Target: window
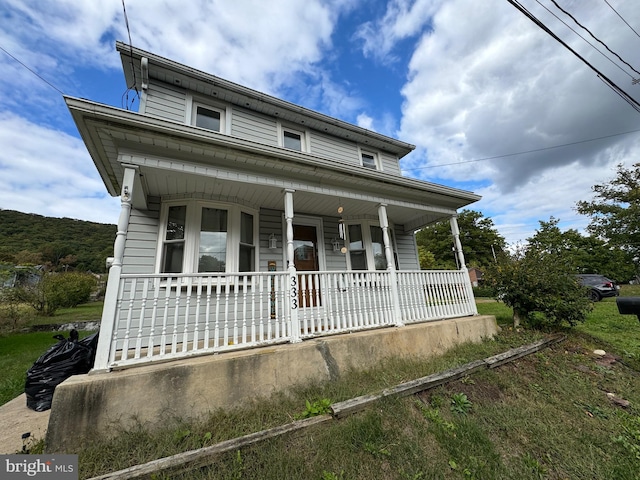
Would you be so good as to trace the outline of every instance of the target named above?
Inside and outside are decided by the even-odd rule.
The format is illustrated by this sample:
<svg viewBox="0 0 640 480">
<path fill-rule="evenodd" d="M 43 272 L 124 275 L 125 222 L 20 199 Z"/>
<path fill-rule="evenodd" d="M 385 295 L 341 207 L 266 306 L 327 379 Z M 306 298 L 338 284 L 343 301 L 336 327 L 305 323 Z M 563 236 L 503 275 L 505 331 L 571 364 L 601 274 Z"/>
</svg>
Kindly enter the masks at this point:
<svg viewBox="0 0 640 480">
<path fill-rule="evenodd" d="M 362 166 L 376 170 L 377 168 L 378 170 L 376 154 L 367 152 L 361 152 Z"/>
<path fill-rule="evenodd" d="M 279 142 L 279 146 L 291 150 L 302 152 L 306 152 L 307 150 L 306 132 L 285 126 L 278 122 Z"/>
<path fill-rule="evenodd" d="M 225 129 L 225 109 L 199 103 L 193 102 L 192 106 L 191 123 L 192 125 L 212 131 L 224 133 Z"/>
<path fill-rule="evenodd" d="M 349 261 L 351 270 L 387 270 L 387 263 L 384 245 L 382 228 L 377 225 L 366 223 L 361 224 L 349 224 L 347 229 L 348 235 L 348 241 L 347 245 Z M 392 251 L 395 251 L 392 229 L 390 227 L 389 232 L 392 247 Z"/>
<path fill-rule="evenodd" d="M 256 263 L 256 216 L 233 205 L 223 206 L 191 200 L 164 206 L 162 216 L 163 225 L 161 257 L 158 261 L 160 273 L 197 273 L 241 272 L 254 271 Z"/>
<path fill-rule="evenodd" d="M 283 133 L 283 144 L 284 148 L 298 151 L 302 151 L 302 137 L 300 134 L 286 130 Z"/>
</svg>

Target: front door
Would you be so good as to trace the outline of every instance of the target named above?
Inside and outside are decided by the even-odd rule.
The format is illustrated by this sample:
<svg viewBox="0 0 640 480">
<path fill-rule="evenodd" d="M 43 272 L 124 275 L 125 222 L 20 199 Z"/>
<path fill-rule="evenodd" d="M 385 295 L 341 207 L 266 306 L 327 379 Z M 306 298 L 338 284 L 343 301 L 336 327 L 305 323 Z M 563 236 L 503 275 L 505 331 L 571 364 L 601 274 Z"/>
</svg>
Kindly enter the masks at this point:
<svg viewBox="0 0 640 480">
<path fill-rule="evenodd" d="M 317 307 L 321 305 L 319 282 L 318 278 L 311 272 L 315 272 L 319 271 L 318 229 L 315 225 L 297 225 L 293 224 L 294 264 L 298 273 L 299 299 L 299 305 L 302 307 Z"/>
</svg>

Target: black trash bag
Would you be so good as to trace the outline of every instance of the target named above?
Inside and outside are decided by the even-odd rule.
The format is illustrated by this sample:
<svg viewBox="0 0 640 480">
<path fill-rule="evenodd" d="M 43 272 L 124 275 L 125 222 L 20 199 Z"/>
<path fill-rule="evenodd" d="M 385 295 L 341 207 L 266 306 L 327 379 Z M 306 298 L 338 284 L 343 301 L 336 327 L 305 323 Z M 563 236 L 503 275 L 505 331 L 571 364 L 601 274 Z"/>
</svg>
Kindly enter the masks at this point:
<svg viewBox="0 0 640 480">
<path fill-rule="evenodd" d="M 98 338 L 98 333 L 93 334 L 79 341 L 77 330 L 72 330 L 67 340 L 60 334 L 53 336 L 60 341 L 39 357 L 28 371 L 25 386 L 27 405 L 30 409 L 38 411 L 50 410 L 55 387 L 72 375 L 88 373 L 93 366 Z"/>
</svg>

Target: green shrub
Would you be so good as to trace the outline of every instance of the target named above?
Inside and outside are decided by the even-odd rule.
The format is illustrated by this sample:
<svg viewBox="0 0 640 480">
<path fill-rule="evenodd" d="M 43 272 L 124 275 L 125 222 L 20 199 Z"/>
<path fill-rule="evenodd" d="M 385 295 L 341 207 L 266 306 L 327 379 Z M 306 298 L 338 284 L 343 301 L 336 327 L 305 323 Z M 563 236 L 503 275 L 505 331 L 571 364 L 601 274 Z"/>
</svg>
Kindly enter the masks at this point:
<svg viewBox="0 0 640 480">
<path fill-rule="evenodd" d="M 72 308 L 88 301 L 92 291 L 96 285 L 96 278 L 90 274 L 74 272 L 66 272 L 64 273 L 43 273 L 38 281 L 27 284 L 21 287 L 16 287 L 16 293 L 20 299 L 33 307 L 40 315 L 51 316 L 60 308 Z"/>
<path fill-rule="evenodd" d="M 488 268 L 484 277 L 494 290 L 497 298 L 513 309 L 514 325 L 518 325 L 521 320 L 531 326 L 538 327 L 558 326 L 564 322 L 572 326 L 584 321 L 592 306 L 586 295 L 585 289 L 576 280 L 570 260 L 557 253 L 550 253 L 536 249 L 530 248 L 526 250 L 519 250 L 511 255 L 503 255 L 498 263 Z"/>
</svg>

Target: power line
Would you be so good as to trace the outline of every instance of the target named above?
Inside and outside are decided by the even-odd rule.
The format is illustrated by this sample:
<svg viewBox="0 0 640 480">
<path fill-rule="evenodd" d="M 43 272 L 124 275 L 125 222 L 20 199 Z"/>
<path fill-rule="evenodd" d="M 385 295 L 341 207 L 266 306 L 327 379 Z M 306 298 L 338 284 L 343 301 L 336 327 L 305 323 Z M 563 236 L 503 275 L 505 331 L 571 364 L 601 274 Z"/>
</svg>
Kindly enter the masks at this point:
<svg viewBox="0 0 640 480">
<path fill-rule="evenodd" d="M 140 96 L 137 87 L 137 82 L 134 63 L 133 62 L 133 54 L 131 34 L 129 24 L 127 13 L 126 11 L 125 0 L 122 0 L 123 11 L 125 23 L 128 35 L 130 51 L 130 60 L 133 77 L 133 86 L 128 86 L 122 96 L 122 102 L 127 110 L 129 109 L 129 92 L 134 89 L 139 100 Z M 131 102 L 131 106 L 135 100 L 134 98 Z"/>
<path fill-rule="evenodd" d="M 603 0 L 629 28 L 639 37 L 640 37 L 640 35 L 616 10 L 607 0 Z"/>
<path fill-rule="evenodd" d="M 612 50 L 602 41 L 593 34 L 588 28 L 583 25 L 570 13 L 566 10 L 561 7 L 555 0 L 550 1 L 561 11 L 566 15 L 570 17 L 576 24 L 588 33 L 591 37 L 604 46 L 607 50 L 630 68 L 636 73 L 640 75 L 640 71 L 636 70 L 633 66 L 620 57 L 617 53 Z"/>
<path fill-rule="evenodd" d="M 624 132 L 573 142 L 546 147 L 539 148 L 530 150 L 481 158 L 443 164 L 431 165 L 421 167 L 409 168 L 407 170 L 421 170 L 440 167 L 458 165 L 503 158 L 544 151 L 576 145 L 610 138 L 623 135 L 640 132 L 640 129 L 637 129 Z"/>
<path fill-rule="evenodd" d="M 54 85 L 28 66 L 13 55 L 1 46 L 0 48 L 3 52 L 30 72 L 48 85 L 62 95 L 65 95 L 59 88 Z"/>
<path fill-rule="evenodd" d="M 538 4 L 574 33 L 595 50 L 613 65 L 627 75 L 634 81 L 634 77 L 629 72 L 624 69 L 603 52 L 590 42 L 578 32 L 552 11 L 545 5 L 539 0 L 535 0 Z"/>
<path fill-rule="evenodd" d="M 640 103 L 633 98 L 606 76 L 573 49 L 565 42 L 554 33 L 542 22 L 516 0 L 507 0 L 507 1 L 546 33 L 562 45 L 572 53 L 591 69 L 604 81 L 612 88 L 633 108 L 640 113 Z"/>
</svg>

